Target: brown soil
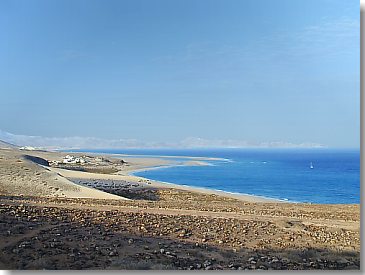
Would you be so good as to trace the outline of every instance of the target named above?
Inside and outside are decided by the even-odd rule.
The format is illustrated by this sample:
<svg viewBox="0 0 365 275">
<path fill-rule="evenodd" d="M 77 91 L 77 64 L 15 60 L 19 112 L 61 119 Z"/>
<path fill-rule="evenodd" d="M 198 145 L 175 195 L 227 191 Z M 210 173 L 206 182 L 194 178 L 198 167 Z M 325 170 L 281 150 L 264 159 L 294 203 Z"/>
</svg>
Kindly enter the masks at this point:
<svg viewBox="0 0 365 275">
<path fill-rule="evenodd" d="M 160 201 L 108 201 L 102 200 L 23 197 L 2 197 L 0 207 L 1 256 L 0 267 L 4 269 L 245 269 L 360 269 L 360 259 L 359 214 L 348 215 L 359 211 L 359 205 L 341 207 L 337 206 L 277 204 L 244 204 L 217 197 L 204 198 L 199 194 L 173 190 L 160 191 Z M 196 200 L 195 209 L 185 202 L 187 197 Z M 174 206 L 170 208 L 168 197 L 175 197 Z M 220 207 L 210 204 L 214 200 Z M 203 205 L 210 205 L 209 210 Z M 232 204 L 232 209 L 226 207 Z"/>
</svg>

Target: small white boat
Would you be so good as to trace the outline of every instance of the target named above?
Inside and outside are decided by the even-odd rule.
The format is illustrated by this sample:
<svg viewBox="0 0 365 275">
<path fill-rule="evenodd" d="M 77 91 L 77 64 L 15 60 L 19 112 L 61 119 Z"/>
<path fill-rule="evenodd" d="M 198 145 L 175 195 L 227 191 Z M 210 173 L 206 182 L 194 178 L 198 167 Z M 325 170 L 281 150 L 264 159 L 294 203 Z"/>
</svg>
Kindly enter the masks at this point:
<svg viewBox="0 0 365 275">
<path fill-rule="evenodd" d="M 314 167 L 311 161 L 310 165 L 310 169 L 313 169 Z"/>
</svg>

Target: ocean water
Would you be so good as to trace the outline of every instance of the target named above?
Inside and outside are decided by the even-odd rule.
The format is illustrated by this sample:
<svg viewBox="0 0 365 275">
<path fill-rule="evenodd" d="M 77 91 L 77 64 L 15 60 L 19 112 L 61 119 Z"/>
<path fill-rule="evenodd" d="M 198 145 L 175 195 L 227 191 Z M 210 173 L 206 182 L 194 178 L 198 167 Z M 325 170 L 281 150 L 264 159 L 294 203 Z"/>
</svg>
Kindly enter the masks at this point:
<svg viewBox="0 0 365 275">
<path fill-rule="evenodd" d="M 331 203 L 341 204 L 354 203 L 360 203 L 360 152 L 356 150 L 312 149 L 215 149 L 194 150 L 150 149 L 146 150 L 138 149 L 130 150 L 93 150 L 92 152 L 106 153 L 162 156 L 190 156 L 220 158 L 222 159 L 209 161 L 210 166 L 180 166 L 142 171 L 134 174 L 154 180 L 229 192 L 254 195 L 295 202 L 305 202 L 326 204 Z M 176 161 L 182 161 L 177 157 Z M 312 162 L 313 168 L 309 168 Z"/>
</svg>

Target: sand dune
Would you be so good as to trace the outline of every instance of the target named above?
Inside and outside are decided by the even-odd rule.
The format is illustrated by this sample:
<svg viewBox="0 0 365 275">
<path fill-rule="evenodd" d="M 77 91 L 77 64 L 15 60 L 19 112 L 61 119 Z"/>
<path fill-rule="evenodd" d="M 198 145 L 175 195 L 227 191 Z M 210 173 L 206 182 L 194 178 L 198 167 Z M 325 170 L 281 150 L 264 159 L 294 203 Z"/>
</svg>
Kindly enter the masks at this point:
<svg viewBox="0 0 365 275">
<path fill-rule="evenodd" d="M 19 147 L 17 146 L 12 144 L 4 141 L 0 140 L 0 149 L 15 149 Z"/>
<path fill-rule="evenodd" d="M 11 149 L 13 150 L 8 150 L 0 149 L 0 194 L 8 195 L 12 195 L 58 197 L 81 198 L 112 199 L 125 199 L 125 198 L 83 186 L 77 185 L 59 174 L 32 161 L 29 157 L 25 157 L 22 151 Z"/>
</svg>

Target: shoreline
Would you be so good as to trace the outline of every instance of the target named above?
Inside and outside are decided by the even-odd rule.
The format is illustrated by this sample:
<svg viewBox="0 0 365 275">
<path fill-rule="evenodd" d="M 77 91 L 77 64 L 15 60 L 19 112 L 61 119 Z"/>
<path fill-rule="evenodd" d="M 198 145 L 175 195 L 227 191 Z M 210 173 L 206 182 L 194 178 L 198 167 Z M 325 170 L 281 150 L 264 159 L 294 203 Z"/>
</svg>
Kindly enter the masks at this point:
<svg viewBox="0 0 365 275">
<path fill-rule="evenodd" d="M 199 187 L 187 185 L 173 183 L 161 181 L 155 181 L 147 178 L 141 177 L 142 178 L 150 181 L 156 184 L 163 184 L 165 188 L 166 187 L 170 187 L 170 186 L 175 189 L 185 190 L 186 191 L 197 192 L 212 195 L 217 195 L 236 199 L 241 200 L 247 202 L 264 202 L 269 203 L 267 202 L 278 203 L 298 203 L 296 202 L 295 202 L 283 200 L 256 195 L 245 194 L 241 193 L 225 191 L 223 190 L 211 189 L 203 187 Z M 306 204 L 308 203 L 303 203 Z"/>
<path fill-rule="evenodd" d="M 225 158 L 196 157 L 188 156 L 174 156 L 152 155 L 145 155 L 105 154 L 112 157 L 117 155 L 130 157 L 141 156 L 141 159 L 145 158 L 160 159 L 168 158 L 187 159 L 189 160 L 194 159 L 194 161 L 187 161 L 174 164 L 172 163 L 165 165 L 153 166 L 149 166 L 142 168 L 130 170 L 127 175 L 131 177 L 136 177 L 136 179 L 142 179 L 151 182 L 154 186 L 164 188 L 170 187 L 176 189 L 207 194 L 212 194 L 236 199 L 248 202 L 261 202 L 284 203 L 298 203 L 291 201 L 273 198 L 257 195 L 246 194 L 226 191 L 222 190 L 211 189 L 204 187 L 199 187 L 168 182 L 158 181 L 136 175 L 135 173 L 152 170 L 159 169 L 164 169 L 173 167 L 186 166 L 200 166 L 211 165 L 208 161 L 219 161 L 232 162 L 232 160 Z"/>
<path fill-rule="evenodd" d="M 113 158 L 119 158 L 124 157 L 134 159 L 138 159 L 142 161 L 146 159 L 154 160 L 158 163 L 159 160 L 166 158 L 172 158 L 185 159 L 189 160 L 194 159 L 194 161 L 187 161 L 174 163 L 169 159 L 167 164 L 157 165 L 154 163 L 141 167 L 137 167 L 130 169 L 127 171 L 120 171 L 115 174 L 109 174 L 110 176 L 84 172 L 77 172 L 80 173 L 90 174 L 90 179 L 96 178 L 99 179 L 104 179 L 125 180 L 136 183 L 147 182 L 149 187 L 160 188 L 170 188 L 192 192 L 195 192 L 212 195 L 222 196 L 235 199 L 246 202 L 263 203 L 291 203 L 295 204 L 296 202 L 256 195 L 246 194 L 206 188 L 180 184 L 169 182 L 158 181 L 136 175 L 134 174 L 139 172 L 157 169 L 161 169 L 180 166 L 198 166 L 211 165 L 207 161 L 211 160 L 230 161 L 229 159 L 221 158 L 196 157 L 186 156 L 176 156 L 144 155 L 131 155 L 119 154 L 97 153 L 98 155 L 102 155 Z M 80 174 L 76 175 L 70 177 L 79 179 Z M 93 154 L 92 152 L 76 152 L 79 153 L 84 153 Z M 58 170 L 59 174 L 63 172 Z"/>
<path fill-rule="evenodd" d="M 182 163 L 184 164 L 169 165 L 148 167 L 139 169 L 133 170 L 127 173 L 128 176 L 135 177 L 139 179 L 143 179 L 148 181 L 159 187 L 170 187 L 175 189 L 179 189 L 187 191 L 203 193 L 207 194 L 211 194 L 233 198 L 249 202 L 262 202 L 285 203 L 299 203 L 292 201 L 281 199 L 272 198 L 258 195 L 254 195 L 235 192 L 231 192 L 223 190 L 211 189 L 204 187 L 193 186 L 189 185 L 179 184 L 171 182 L 159 181 L 140 176 L 134 174 L 137 173 L 151 170 L 160 169 L 164 169 L 173 167 L 186 166 L 190 166 L 192 165 Z M 205 164 L 200 164 L 196 166 L 202 166 Z"/>
<path fill-rule="evenodd" d="M 193 186 L 189 185 L 181 184 L 170 182 L 159 181 L 135 175 L 135 173 L 158 169 L 164 169 L 173 167 L 186 166 L 205 166 L 211 165 L 208 161 L 216 161 L 233 162 L 232 160 L 225 158 L 196 157 L 188 156 L 180 156 L 140 155 L 136 156 L 140 156 L 159 159 L 162 158 L 193 159 L 196 161 L 187 161 L 182 163 L 154 166 L 149 166 L 142 168 L 130 170 L 127 174 L 128 176 L 140 178 L 147 180 L 162 188 L 167 187 L 171 187 L 177 189 L 181 189 L 187 191 L 218 195 L 241 200 L 249 202 L 262 202 L 285 203 L 299 203 L 283 199 L 272 198 L 258 195 L 254 195 L 227 191 L 223 190 L 211 189 L 204 187 Z M 111 154 L 111 156 L 116 156 L 116 155 L 132 157 L 136 155 Z"/>
</svg>

